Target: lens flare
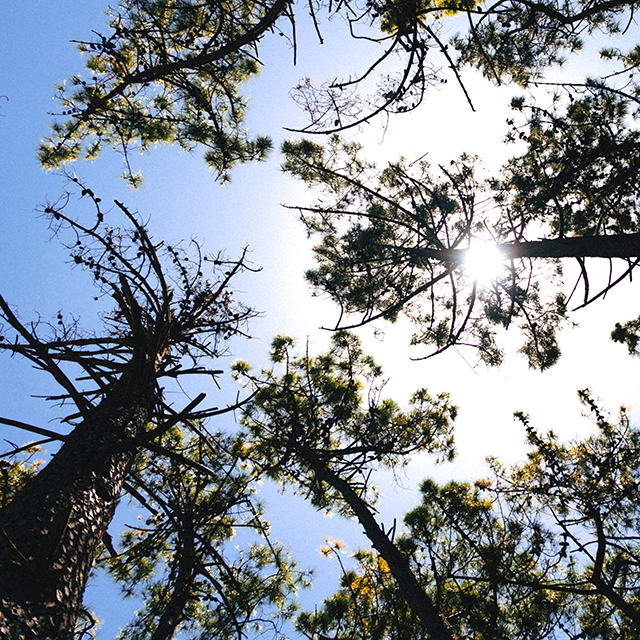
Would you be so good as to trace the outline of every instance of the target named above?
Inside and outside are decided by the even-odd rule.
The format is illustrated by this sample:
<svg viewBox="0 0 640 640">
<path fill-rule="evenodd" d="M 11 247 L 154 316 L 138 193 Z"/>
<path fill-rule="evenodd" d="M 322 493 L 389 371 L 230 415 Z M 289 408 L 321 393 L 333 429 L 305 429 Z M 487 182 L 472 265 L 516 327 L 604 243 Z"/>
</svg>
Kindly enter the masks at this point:
<svg viewBox="0 0 640 640">
<path fill-rule="evenodd" d="M 484 286 L 488 285 L 500 275 L 504 267 L 504 259 L 500 251 L 495 244 L 481 241 L 477 241 L 469 247 L 465 262 L 465 270 L 468 276 L 480 285 Z"/>
</svg>

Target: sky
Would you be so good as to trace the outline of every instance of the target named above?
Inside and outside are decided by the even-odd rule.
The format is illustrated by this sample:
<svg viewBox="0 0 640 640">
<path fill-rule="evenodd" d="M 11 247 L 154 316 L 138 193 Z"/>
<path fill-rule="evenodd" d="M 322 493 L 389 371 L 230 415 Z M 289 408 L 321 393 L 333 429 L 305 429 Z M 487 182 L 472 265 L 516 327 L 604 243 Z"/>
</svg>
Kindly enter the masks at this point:
<svg viewBox="0 0 640 640">
<path fill-rule="evenodd" d="M 335 325 L 337 311 L 330 301 L 312 297 L 302 275 L 312 264 L 311 245 L 295 211 L 280 206 L 308 203 L 311 197 L 303 187 L 280 171 L 279 143 L 291 135 L 283 127 L 302 126 L 304 119 L 289 97 L 289 90 L 304 76 L 318 84 L 337 75 L 337 61 L 360 61 L 339 26 L 323 23 L 325 43 L 320 46 L 301 22 L 297 66 L 292 65 L 292 53 L 285 39 L 270 38 L 263 49 L 261 75 L 246 88 L 251 100 L 246 126 L 255 134 L 272 135 L 275 149 L 268 162 L 238 167 L 229 186 L 216 185 L 200 154 L 162 146 L 136 160 L 144 176 L 144 187 L 133 192 L 120 178 L 121 158 L 107 152 L 91 163 L 79 162 L 72 168 L 105 201 L 116 198 L 150 219 L 151 234 L 171 242 L 197 237 L 210 252 L 224 249 L 233 257 L 246 246 L 260 273 L 243 276 L 239 298 L 264 313 L 249 327 L 253 340 L 233 343 L 233 356 L 264 366 L 271 338 L 280 333 L 291 335 L 315 354 L 327 346 L 329 335 L 319 327 Z M 428 361 L 410 361 L 407 324 L 379 325 L 385 340 L 376 339 L 370 327 L 361 332 L 366 348 L 385 369 L 388 395 L 404 402 L 416 387 L 426 387 L 433 392 L 449 391 L 460 410 L 456 428 L 457 462 L 435 468 L 429 459 L 417 458 L 394 481 L 382 474 L 381 518 L 387 525 L 418 503 L 417 485 L 424 477 L 473 479 L 487 474 L 485 456 L 494 455 L 509 463 L 522 459 L 526 452 L 523 428 L 511 418 L 515 410 L 527 411 L 538 431 L 554 430 L 564 439 L 592 433 L 593 424 L 582 415 L 575 391 L 588 387 L 611 412 L 624 403 L 637 419 L 640 407 L 639 362 L 628 357 L 625 347 L 611 343 L 608 337 L 615 323 L 637 317 L 638 284 L 617 286 L 604 301 L 571 316 L 580 326 L 563 332 L 561 363 L 543 374 L 529 370 L 514 348 L 498 370 L 475 365 L 474 353 L 453 351 Z M 66 251 L 57 244 L 34 209 L 61 194 L 62 178 L 39 167 L 35 151 L 49 124 L 54 84 L 80 70 L 82 60 L 71 42 L 102 28 L 105 4 L 97 0 L 33 0 L 27 3 L 4 3 L 0 47 L 0 176 L 0 293 L 19 310 L 22 320 L 53 317 L 60 310 L 70 310 L 91 326 L 102 304 L 94 302 L 91 281 L 84 272 L 69 268 Z M 376 122 L 348 135 L 364 143 L 368 157 L 382 163 L 401 154 L 411 160 L 425 155 L 434 163 L 446 162 L 464 150 L 480 155 L 491 168 L 514 153 L 501 145 L 512 89 L 492 86 L 471 72 L 464 79 L 477 111 L 470 111 L 458 86 L 452 81 L 432 92 L 416 113 L 392 119 L 384 133 Z M 263 491 L 276 536 L 290 546 L 303 565 L 316 567 L 320 587 L 304 597 L 307 604 L 331 592 L 337 567 L 318 553 L 326 537 L 343 538 L 351 551 L 366 543 L 357 525 L 315 513 L 312 508 L 266 486 Z M 37 397 L 56 389 L 46 376 L 14 358 L 0 354 L 0 415 L 54 429 L 59 410 Z M 119 605 L 116 591 L 101 583 L 88 592 L 87 599 L 107 620 L 97 638 L 113 638 L 118 621 L 129 610 Z M 26 435 L 0 424 L 0 439 L 24 443 Z M 226 376 L 220 401 L 234 397 L 239 388 Z M 516 345 L 517 336 L 505 336 Z"/>
</svg>

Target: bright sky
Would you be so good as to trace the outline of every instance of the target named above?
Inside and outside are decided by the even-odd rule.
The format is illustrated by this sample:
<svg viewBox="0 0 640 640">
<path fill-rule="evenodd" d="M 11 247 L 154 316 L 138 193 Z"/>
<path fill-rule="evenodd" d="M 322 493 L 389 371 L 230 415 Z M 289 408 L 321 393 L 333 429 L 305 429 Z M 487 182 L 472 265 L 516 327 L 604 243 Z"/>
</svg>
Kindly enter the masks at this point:
<svg viewBox="0 0 640 640">
<path fill-rule="evenodd" d="M 461 409 L 457 427 L 458 463 L 435 470 L 427 460 L 413 462 L 397 487 L 384 478 L 381 511 L 387 525 L 417 503 L 417 483 L 426 476 L 475 478 L 485 473 L 484 457 L 493 454 L 510 461 L 524 456 L 524 429 L 511 418 L 515 409 L 531 413 L 532 424 L 542 432 L 552 428 L 565 438 L 589 432 L 590 422 L 581 417 L 575 390 L 588 387 L 612 410 L 622 403 L 640 408 L 639 362 L 629 359 L 624 348 L 607 340 L 613 324 L 637 316 L 638 285 L 617 287 L 605 301 L 573 316 L 580 328 L 565 331 L 561 343 L 564 355 L 559 365 L 544 374 L 528 371 L 525 361 L 513 354 L 499 370 L 473 369 L 474 354 L 452 352 L 432 360 L 410 362 L 408 327 L 379 325 L 387 339 L 374 339 L 372 329 L 362 331 L 367 347 L 386 370 L 389 395 L 405 401 L 413 389 L 423 386 L 434 392 L 448 390 Z M 242 167 L 234 172 L 232 185 L 222 188 L 213 181 L 199 151 L 187 155 L 172 148 L 160 148 L 138 160 L 146 181 L 143 188 L 132 193 L 120 178 L 120 158 L 106 153 L 93 163 L 79 163 L 74 169 L 103 200 L 118 198 L 151 219 L 151 232 L 172 242 L 195 236 L 210 250 L 226 249 L 233 256 L 248 244 L 255 264 L 264 270 L 243 280 L 241 298 L 266 314 L 250 328 L 256 340 L 234 344 L 234 355 L 257 365 L 265 363 L 269 342 L 278 333 L 292 334 L 303 348 L 308 336 L 312 353 L 324 348 L 329 336 L 318 327 L 334 325 L 337 314 L 331 303 L 311 298 L 302 276 L 312 264 L 308 239 L 294 211 L 281 208 L 280 203 L 297 204 L 310 198 L 301 186 L 279 172 L 278 152 L 265 164 Z M 40 139 L 48 129 L 54 84 L 80 70 L 81 60 L 69 40 L 86 37 L 102 27 L 102 0 L 36 0 L 26 3 L 4 3 L 0 56 L 3 62 L 0 80 L 0 101 L 0 172 L 2 176 L 0 231 L 0 292 L 21 311 L 22 318 L 51 317 L 62 308 L 93 322 L 97 310 L 88 276 L 64 264 L 66 252 L 49 238 L 45 222 L 34 215 L 35 206 L 60 194 L 61 179 L 40 169 L 35 154 Z M 479 154 L 490 164 L 508 157 L 513 151 L 500 147 L 510 90 L 492 88 L 475 75 L 466 80 L 477 111 L 472 114 L 454 81 L 431 94 L 423 108 L 409 116 L 393 119 L 384 137 L 377 125 L 367 125 L 357 138 L 367 143 L 368 156 L 379 161 L 402 154 L 411 160 L 428 152 L 433 162 L 447 161 L 464 150 Z M 249 92 L 253 96 L 247 125 L 256 134 L 271 134 L 277 147 L 288 134 L 281 127 L 304 123 L 287 94 L 303 76 L 317 83 L 336 77 L 336 60 L 353 59 L 350 55 L 335 55 L 343 40 L 329 37 L 324 46 L 301 38 L 296 69 L 284 39 L 273 38 L 263 52 L 264 70 Z M 327 567 L 317 552 L 325 537 L 345 538 L 351 550 L 363 543 L 356 527 L 316 514 L 306 505 L 297 505 L 294 524 L 288 494 L 285 500 L 270 494 L 275 534 L 290 545 L 302 564 L 316 566 L 320 575 Z M 29 396 L 46 394 L 55 387 L 42 375 L 17 360 L 3 357 L 0 363 L 0 415 L 44 426 L 58 415 L 56 409 Z M 103 612 L 104 586 L 89 592 L 90 603 Z M 24 442 L 24 434 L 0 425 L 0 438 Z M 113 638 L 114 626 L 107 623 L 98 638 Z M 227 379 L 227 392 L 232 398 L 238 389 Z"/>
</svg>

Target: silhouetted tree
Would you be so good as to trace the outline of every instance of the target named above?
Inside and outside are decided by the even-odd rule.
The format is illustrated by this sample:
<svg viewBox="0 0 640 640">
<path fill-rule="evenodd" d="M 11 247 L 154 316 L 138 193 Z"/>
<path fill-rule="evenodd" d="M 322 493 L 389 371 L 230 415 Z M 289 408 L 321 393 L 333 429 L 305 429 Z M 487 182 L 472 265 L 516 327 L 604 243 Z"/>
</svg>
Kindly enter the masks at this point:
<svg viewBox="0 0 640 640">
<path fill-rule="evenodd" d="M 516 414 L 526 427 L 531 450 L 527 463 L 509 469 L 492 460 L 494 477 L 472 483 L 452 482 L 442 486 L 428 479 L 421 485 L 422 504 L 405 515 L 406 532 L 396 542 L 411 560 L 411 566 L 420 583 L 460 636 L 485 640 L 593 638 L 618 638 L 628 640 L 637 637 L 640 621 L 640 604 L 637 593 L 639 560 L 638 531 L 640 461 L 637 430 L 630 426 L 628 412 L 623 408 L 616 423 L 604 416 L 586 390 L 579 395 L 596 417 L 598 432 L 589 438 L 564 445 L 551 433 L 542 438 L 533 430 L 526 415 Z M 368 637 L 409 640 L 422 637 L 414 617 L 401 607 L 402 593 L 379 554 L 360 550 L 354 555 L 358 565 L 343 572 L 341 589 L 314 612 L 299 616 L 297 626 L 310 639 Z M 335 546 L 327 552 L 340 553 Z"/>
<path fill-rule="evenodd" d="M 331 351 L 317 357 L 295 357 L 291 352 L 293 340 L 280 336 L 274 341 L 271 353 L 274 364 L 282 367 L 282 372 L 264 371 L 258 375 L 252 374 L 248 364 L 239 361 L 235 366 L 236 375 L 249 384 L 253 397 L 244 407 L 241 421 L 246 430 L 238 437 L 244 455 L 259 471 L 275 481 L 290 482 L 318 508 L 335 509 L 344 515 L 357 518 L 374 547 L 385 560 L 407 603 L 431 638 L 454 639 L 455 634 L 432 600 L 421 588 L 409 566 L 407 558 L 394 544 L 392 531 L 386 532 L 374 517 L 375 490 L 371 483 L 371 472 L 378 467 L 394 467 L 404 464 L 411 453 L 428 452 L 450 458 L 453 454 L 451 423 L 457 413 L 445 393 L 433 398 L 425 389 L 415 391 L 408 410 L 403 410 L 392 400 L 382 399 L 381 369 L 362 350 L 357 337 L 345 332 L 333 335 Z"/>
<path fill-rule="evenodd" d="M 440 170 L 440 178 L 434 177 L 427 163 L 395 162 L 380 171 L 359 156 L 360 146 L 333 138 L 325 147 L 309 141 L 287 142 L 282 146 L 286 157 L 284 169 L 320 191 L 323 197 L 314 206 L 299 208 L 309 232 L 322 238 L 314 250 L 319 266 L 306 274 L 316 291 L 329 294 L 341 308 L 337 327 L 350 328 L 380 319 L 395 320 L 402 311 L 416 324 L 413 344 L 433 344 L 432 356 L 454 345 L 474 345 L 485 362 L 496 365 L 503 357 L 495 338 L 496 328 L 518 323 L 526 338 L 522 350 L 531 366 L 544 369 L 555 363 L 560 353 L 555 331 L 565 320 L 569 296 L 560 288 L 561 258 L 576 258 L 585 292 L 581 307 L 601 298 L 610 288 L 630 276 L 640 258 L 640 237 L 637 215 L 638 132 L 626 126 L 628 100 L 605 93 L 571 102 L 564 113 L 535 110 L 526 129 L 513 128 L 527 141 L 527 152 L 506 164 L 500 176 L 482 184 L 475 178 L 476 159 L 465 155 Z M 495 245 L 505 265 L 488 286 L 481 287 L 465 264 L 470 251 L 483 242 Z M 607 284 L 593 293 L 586 259 L 599 257 L 622 265 L 617 274 L 611 269 Z M 342 318 L 344 314 L 360 314 L 361 319 L 352 324 Z"/>
<path fill-rule="evenodd" d="M 147 463 L 152 472 L 172 463 L 182 465 L 184 483 L 199 483 L 205 496 L 215 496 L 215 485 L 203 483 L 208 472 L 216 483 L 224 473 L 204 466 L 202 453 L 192 453 L 194 445 L 179 447 L 169 434 L 180 425 L 194 432 L 199 447 L 213 447 L 215 439 L 193 421 L 225 413 L 233 408 L 199 408 L 206 394 L 201 394 L 183 408 L 174 409 L 164 400 L 164 382 L 195 375 L 212 381 L 220 372 L 209 365 L 225 351 L 228 338 L 243 334 L 243 327 L 254 312 L 234 300 L 230 283 L 234 276 L 248 268 L 244 260 L 227 260 L 223 255 L 205 256 L 194 242 L 191 252 L 153 240 L 143 224 L 119 202 L 107 212 L 94 192 L 80 185 L 81 195 L 95 207 L 93 224 L 86 226 L 64 212 L 70 195 L 44 209 L 56 234 L 65 234 L 74 262 L 90 272 L 103 295 L 110 296 L 116 304 L 113 312 L 105 316 L 102 329 L 93 333 L 81 333 L 75 321 L 68 323 L 60 312 L 57 324 L 22 321 L 4 298 L 0 297 L 1 351 L 25 358 L 54 378 L 63 391 L 52 399 L 71 409 L 61 422 L 72 426 L 66 435 L 3 417 L 1 422 L 63 442 L 58 452 L 35 476 L 22 484 L 0 514 L 0 627 L 5 638 L 71 638 L 88 575 L 124 487 L 133 472 L 135 458 L 146 450 L 159 458 Z M 191 509 L 207 509 L 207 502 L 197 491 Z M 173 514 L 172 526 L 183 532 L 179 524 L 186 515 Z M 157 487 L 158 478 L 147 477 L 143 487 Z M 221 458 L 220 464 L 232 474 L 233 465 Z M 238 498 L 245 505 L 248 499 L 241 491 Z M 198 532 L 206 541 L 210 534 Z M 158 492 L 150 500 L 161 500 Z"/>
</svg>

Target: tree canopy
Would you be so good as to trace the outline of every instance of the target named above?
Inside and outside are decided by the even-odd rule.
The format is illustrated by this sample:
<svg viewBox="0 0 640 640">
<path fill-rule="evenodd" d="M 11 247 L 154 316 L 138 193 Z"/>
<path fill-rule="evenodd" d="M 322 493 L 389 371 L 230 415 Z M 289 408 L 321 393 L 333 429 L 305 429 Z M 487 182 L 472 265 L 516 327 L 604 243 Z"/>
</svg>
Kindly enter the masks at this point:
<svg viewBox="0 0 640 640">
<path fill-rule="evenodd" d="M 79 50 L 88 55 L 85 74 L 75 76 L 57 88 L 63 123 L 54 122 L 51 137 L 40 147 L 39 156 L 44 166 L 55 167 L 80 157 L 93 158 L 106 146 L 120 149 L 124 156 L 126 177 L 135 184 L 139 178 L 129 164 L 131 148 L 147 149 L 157 142 L 177 143 L 188 150 L 199 144 L 206 148 L 205 159 L 221 178 L 228 179 L 228 172 L 236 163 L 263 158 L 271 146 L 267 137 L 250 138 L 243 128 L 245 101 L 239 93 L 239 87 L 257 73 L 259 64 L 252 50 L 266 30 L 272 27 L 287 7 L 287 2 L 280 0 L 271 5 L 259 2 L 227 4 L 220 3 L 148 1 L 130 0 L 121 3 L 109 13 L 109 33 L 78 43 Z"/>
<path fill-rule="evenodd" d="M 62 393 L 49 398 L 73 409 L 61 420 L 72 428 L 67 434 L 0 417 L 2 423 L 44 436 L 43 442 L 62 441 L 59 452 L 35 475 L 20 457 L 25 447 L 13 446 L 8 455 L 19 456 L 5 466 L 2 517 L 0 627 L 6 637 L 72 638 L 79 617 L 85 585 L 101 543 L 115 556 L 110 567 L 131 593 L 144 592 L 148 609 L 127 630 L 125 637 L 170 638 L 182 627 L 243 635 L 244 629 L 257 623 L 256 612 L 262 605 L 281 606 L 270 624 L 277 625 L 277 616 L 287 616 L 284 599 L 300 578 L 280 548 L 269 542 L 258 504 L 251 498 L 250 478 L 240 470 L 232 444 L 200 423 L 202 419 L 233 411 L 233 407 L 202 407 L 204 392 L 178 410 L 164 397 L 165 382 L 190 376 L 214 378 L 223 372 L 209 365 L 223 354 L 230 337 L 243 334 L 243 326 L 255 313 L 234 299 L 230 281 L 247 267 L 243 261 L 203 254 L 196 243 L 191 252 L 153 240 L 145 226 L 119 201 L 108 211 L 93 191 L 72 178 L 72 185 L 93 208 L 94 221 L 89 225 L 66 214 L 70 194 L 44 208 L 56 235 L 66 236 L 73 263 L 89 271 L 100 292 L 114 301 L 115 309 L 104 317 L 102 331 L 84 332 L 60 313 L 56 323 L 22 322 L 6 300 L 0 296 L 1 350 L 27 359 L 54 378 Z M 116 554 L 107 531 L 122 493 L 127 492 L 150 513 L 145 526 L 124 537 L 125 549 Z M 257 539 L 235 560 L 227 560 L 222 548 L 240 525 L 254 530 Z M 218 617 L 200 604 L 219 598 L 228 604 Z M 152 572 L 166 563 L 168 579 L 158 581 Z"/>
<path fill-rule="evenodd" d="M 272 343 L 269 366 L 257 371 L 241 359 L 231 369 L 244 390 L 233 402 L 203 403 L 224 372 L 219 363 L 232 339 L 246 337 L 255 311 L 236 299 L 236 276 L 251 270 L 246 249 L 236 259 L 204 252 L 199 242 L 173 244 L 152 237 L 148 223 L 117 199 L 109 206 L 70 171 L 64 195 L 40 208 L 76 265 L 87 272 L 108 309 L 98 327 L 88 331 L 66 308 L 53 320 L 27 320 L 0 294 L 0 352 L 25 359 L 60 387 L 46 398 L 62 407 L 59 427 L 49 429 L 4 416 L 0 423 L 39 437 L 36 442 L 13 444 L 0 457 L 0 634 L 12 640 L 85 638 L 97 623 L 82 597 L 94 567 L 107 573 L 142 606 L 119 634 L 123 640 L 284 637 L 296 633 L 312 640 L 383 639 L 634 639 L 640 627 L 638 534 L 639 436 L 624 408 L 613 422 L 585 389 L 579 397 L 595 418 L 596 434 L 570 443 L 537 432 L 524 412 L 516 415 L 531 448 L 526 461 L 509 467 L 492 458 L 490 479 L 439 484 L 429 477 L 420 484 L 421 503 L 399 523 L 378 512 L 378 472 L 397 473 L 418 455 L 433 464 L 454 459 L 453 424 L 458 412 L 448 393 L 418 389 L 403 403 L 386 397 L 383 372 L 352 330 L 373 322 L 409 317 L 420 359 L 460 346 L 472 346 L 487 365 L 502 364 L 501 331 L 516 326 L 523 336 L 521 351 L 532 368 L 549 369 L 560 357 L 559 329 L 571 321 L 571 308 L 591 305 L 634 274 L 640 258 L 637 173 L 640 168 L 638 46 L 613 44 L 613 36 L 634 32 L 636 1 L 501 0 L 487 5 L 458 0 L 289 1 L 123 0 L 108 10 L 107 28 L 75 42 L 85 59 L 84 70 L 58 86 L 53 128 L 37 154 L 48 169 L 114 149 L 124 156 L 124 177 L 135 187 L 141 183 L 131 154 L 164 143 L 205 150 L 205 160 L 223 184 L 237 165 L 267 157 L 272 138 L 245 130 L 248 84 L 258 76 L 264 44 L 277 35 L 289 41 L 294 65 L 300 46 L 340 24 L 343 43 L 367 45 L 363 58 L 333 48 L 337 75 L 319 84 L 304 76 L 289 94 L 309 119 L 298 131 L 315 137 L 283 143 L 284 169 L 317 193 L 317 203 L 297 208 L 310 235 L 319 238 L 307 279 L 317 294 L 327 294 L 340 308 L 328 351 L 319 355 L 296 352 L 294 339 L 280 334 Z M 431 89 L 453 78 L 470 110 L 475 108 L 464 74 L 470 66 L 495 83 L 516 86 L 506 143 L 515 143 L 514 156 L 488 179 L 481 178 L 481 159 L 465 153 L 437 166 L 403 157 L 376 167 L 351 135 L 366 123 L 417 110 Z M 338 559 L 343 573 L 338 590 L 313 611 L 299 613 L 296 592 L 311 580 L 272 533 L 257 489 L 266 479 L 290 486 L 315 508 L 356 521 L 372 546 L 345 560 L 340 541 L 329 542 L 322 552 Z M 583 79 L 556 75 L 566 56 L 599 42 L 608 73 Z M 496 249 L 502 265 L 486 284 L 478 280 L 469 259 L 478 246 Z M 640 318 L 618 322 L 611 335 L 637 356 Z M 138 519 L 115 540 L 107 529 L 124 499 Z M 38 447 L 53 442 L 61 447 L 46 464 L 38 459 Z M 238 420 L 235 431 L 214 422 L 233 413 Z M 575 283 L 564 282 L 568 260 L 576 262 Z M 76 198 L 85 208 L 76 215 L 67 211 Z M 184 380 L 196 380 L 197 393 L 185 390 Z M 603 281 L 596 261 L 610 267 Z"/>
<path fill-rule="evenodd" d="M 603 414 L 586 390 L 580 396 L 596 418 L 597 434 L 564 446 L 551 432 L 545 437 L 538 435 L 524 415 L 520 414 L 531 449 L 526 464 L 507 468 L 493 460 L 494 477 L 472 483 L 452 482 L 441 486 L 429 479 L 421 485 L 422 503 L 405 516 L 407 531 L 396 543 L 411 559 L 411 565 L 421 583 L 461 637 L 488 639 L 515 638 L 635 638 L 638 633 L 640 609 L 637 597 L 638 431 L 631 427 L 625 408 L 615 422 Z M 402 606 L 402 589 L 392 578 L 382 556 L 362 550 L 355 553 L 356 567 L 344 570 L 341 589 L 317 611 L 299 616 L 298 627 L 308 638 L 345 638 L 374 636 L 381 638 L 420 638 L 422 633 L 413 615 Z M 336 544 L 326 552 L 340 554 Z"/>
<path fill-rule="evenodd" d="M 604 90 L 574 100 L 553 110 L 534 109 L 525 128 L 513 125 L 514 133 L 526 143 L 526 151 L 508 162 L 497 177 L 482 181 L 476 178 L 478 159 L 464 155 L 438 168 L 437 175 L 425 160 L 412 164 L 401 158 L 380 170 L 362 158 L 359 145 L 335 137 L 324 146 L 308 140 L 284 142 L 284 169 L 321 192 L 317 204 L 299 209 L 310 234 L 321 237 L 314 250 L 318 266 L 306 274 L 317 293 L 327 293 L 341 307 L 337 326 L 350 328 L 382 319 L 395 321 L 402 311 L 417 326 L 411 343 L 431 345 L 430 357 L 456 345 L 473 345 L 487 364 L 500 364 L 503 353 L 495 338 L 497 329 L 518 324 L 525 337 L 521 350 L 532 367 L 545 369 L 557 362 L 560 352 L 556 331 L 566 320 L 569 301 L 581 283 L 583 291 L 582 307 L 604 296 L 607 291 L 630 275 L 640 259 L 637 209 L 636 158 L 638 132 L 628 126 L 629 100 Z M 466 259 L 482 243 L 494 244 L 504 264 L 488 285 L 480 286 Z M 589 277 L 593 257 L 617 262 L 605 285 L 594 292 Z M 561 288 L 562 258 L 575 258 L 581 270 L 572 292 Z M 353 323 L 342 316 L 357 313 L 361 318 Z M 523 109 L 523 102 L 518 100 L 513 107 Z"/>
<path fill-rule="evenodd" d="M 231 437 L 207 430 L 201 423 L 195 436 L 186 425 L 175 426 L 166 437 L 163 446 L 195 464 L 186 465 L 177 457 L 162 457 L 148 451 L 139 456 L 128 480 L 134 488 L 132 493 L 143 505 L 147 516 L 140 525 L 123 532 L 120 553 L 104 554 L 100 561 L 128 594 L 137 596 L 144 605 L 121 634 L 121 638 L 171 638 L 180 633 L 196 637 L 206 634 L 216 637 L 243 637 L 250 628 L 279 631 L 284 621 L 293 615 L 293 602 L 289 597 L 305 580 L 280 544 L 270 539 L 269 525 L 255 496 L 256 478 L 243 470 Z M 252 536 L 244 535 L 245 545 L 235 540 L 238 530 L 252 532 Z"/>
<path fill-rule="evenodd" d="M 146 150 L 158 142 L 175 143 L 188 150 L 203 145 L 207 162 L 222 181 L 230 179 L 230 170 L 239 163 L 263 159 L 272 145 L 268 135 L 250 136 L 243 126 L 247 103 L 240 90 L 260 69 L 259 45 L 270 32 L 285 36 L 292 42 L 294 64 L 298 42 L 294 1 L 215 3 L 196 0 L 124 0 L 108 12 L 108 30 L 76 43 L 86 57 L 85 70 L 59 85 L 57 95 L 59 105 L 49 138 L 40 146 L 39 157 L 45 167 L 57 167 L 72 160 L 96 157 L 105 146 L 121 151 L 125 165 L 124 176 L 135 185 L 141 177 L 129 161 L 132 149 Z M 447 81 L 446 66 L 452 71 L 472 109 L 472 100 L 460 76 L 464 67 L 475 66 L 495 82 L 510 81 L 525 86 L 544 78 L 546 69 L 563 64 L 563 53 L 580 51 L 584 35 L 598 31 L 614 35 L 624 30 L 634 14 L 634 1 L 563 3 L 499 2 L 487 7 L 465 3 L 399 1 L 360 3 L 345 0 L 336 3 L 307 1 L 306 5 L 317 39 L 323 43 L 320 15 L 346 23 L 345 36 L 371 45 L 362 57 L 371 61 L 363 72 L 357 68 L 345 70 L 345 79 L 335 79 L 316 86 L 306 77 L 291 91 L 294 99 L 308 114 L 309 124 L 300 130 L 315 133 L 333 133 L 356 127 L 381 114 L 407 113 L 419 107 L 430 88 Z M 610 48 L 602 53 L 633 75 L 637 66 L 638 51 L 625 52 Z M 617 93 L 621 88 L 609 79 L 586 83 Z M 636 80 L 623 83 L 625 95 L 637 102 Z M 464 15 L 468 24 L 466 32 L 455 32 Z M 395 57 L 400 63 L 390 69 L 388 62 Z"/>
<path fill-rule="evenodd" d="M 364 354 L 356 337 L 346 332 L 334 334 L 331 351 L 316 358 L 293 356 L 289 351 L 293 344 L 291 338 L 279 337 L 274 341 L 271 353 L 273 362 L 284 367 L 281 375 L 266 370 L 259 376 L 252 374 L 247 364 L 239 361 L 235 366 L 236 375 L 247 380 L 256 391 L 243 410 L 242 423 L 247 431 L 240 434 L 244 455 L 263 473 L 276 480 L 291 482 L 317 507 L 356 517 L 374 546 L 385 560 L 405 599 L 432 638 L 452 640 L 456 637 L 446 619 L 431 599 L 420 587 L 403 554 L 393 543 L 393 537 L 375 519 L 373 509 L 376 493 L 369 477 L 377 467 L 393 467 L 406 462 L 409 455 L 421 452 L 438 454 L 450 459 L 453 455 L 452 424 L 457 412 L 445 393 L 433 398 L 424 388 L 412 394 L 409 410 L 403 411 L 391 400 L 381 398 L 381 372 L 372 359 Z"/>
</svg>

